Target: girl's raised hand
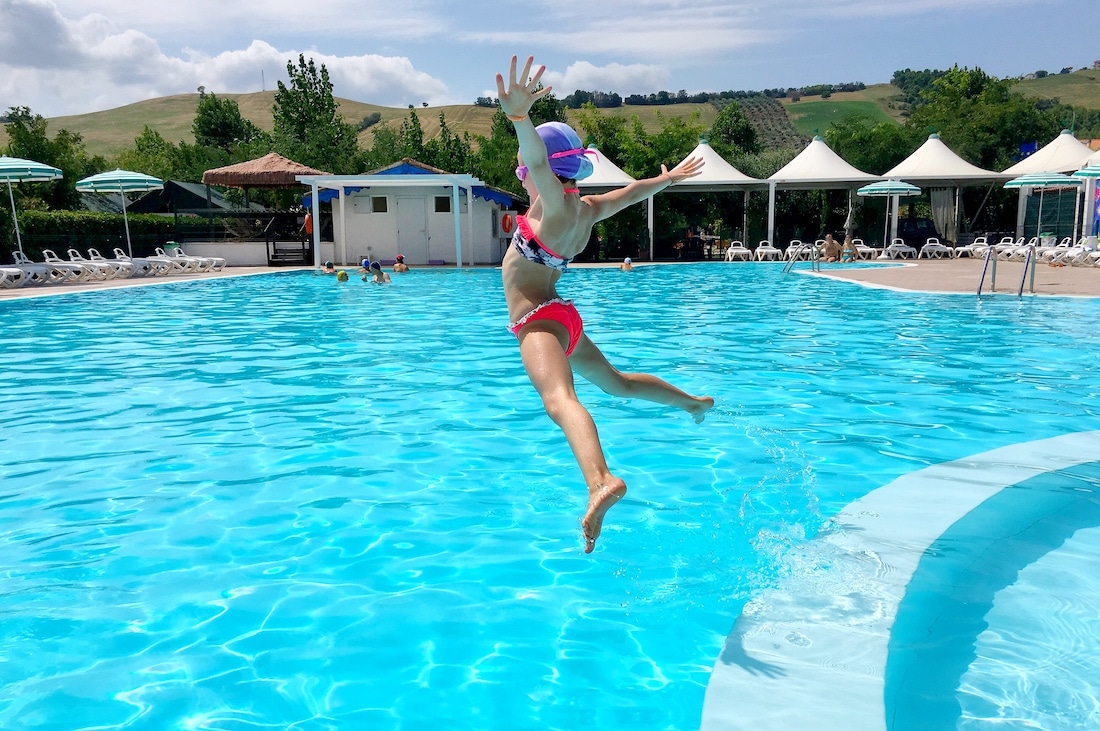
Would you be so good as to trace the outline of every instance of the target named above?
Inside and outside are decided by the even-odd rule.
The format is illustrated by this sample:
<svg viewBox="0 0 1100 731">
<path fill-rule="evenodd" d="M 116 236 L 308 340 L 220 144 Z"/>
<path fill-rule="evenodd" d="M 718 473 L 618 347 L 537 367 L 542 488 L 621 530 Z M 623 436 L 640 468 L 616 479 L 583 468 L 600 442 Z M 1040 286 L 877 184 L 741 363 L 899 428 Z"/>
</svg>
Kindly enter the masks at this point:
<svg viewBox="0 0 1100 731">
<path fill-rule="evenodd" d="M 533 56 L 529 56 L 523 68 L 522 75 L 517 78 L 517 56 L 513 55 L 511 59 L 508 84 L 506 88 L 502 74 L 498 73 L 496 79 L 499 103 L 504 113 L 515 121 L 526 117 L 534 102 L 551 91 L 553 87 L 547 86 L 538 89 L 540 80 L 545 70 L 545 66 L 539 66 L 532 76 L 531 71 L 534 61 Z"/>
<path fill-rule="evenodd" d="M 661 170 L 663 176 L 667 176 L 671 180 L 670 184 L 674 184 L 684 179 L 697 176 L 702 172 L 704 161 L 701 157 L 695 156 L 691 156 L 684 160 L 670 171 L 662 163 Z"/>
</svg>

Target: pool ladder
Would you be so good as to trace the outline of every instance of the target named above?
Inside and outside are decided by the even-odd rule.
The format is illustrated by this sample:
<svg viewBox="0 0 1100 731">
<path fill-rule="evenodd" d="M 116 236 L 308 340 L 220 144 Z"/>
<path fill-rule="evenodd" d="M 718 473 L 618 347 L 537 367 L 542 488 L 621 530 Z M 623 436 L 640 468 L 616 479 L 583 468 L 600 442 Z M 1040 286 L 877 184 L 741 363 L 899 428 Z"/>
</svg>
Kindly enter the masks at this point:
<svg viewBox="0 0 1100 731">
<path fill-rule="evenodd" d="M 1017 293 L 1017 297 L 1021 297 L 1030 271 L 1029 293 L 1034 293 L 1036 272 L 1035 251 L 1034 245 L 1028 245 L 1025 258 L 1023 270 Z M 992 245 L 987 250 L 981 276 L 977 290 L 977 297 L 981 297 L 985 279 L 988 271 L 990 277 L 990 293 L 995 292 L 995 287 L 997 263 L 997 253 Z"/>
<path fill-rule="evenodd" d="M 820 271 L 820 259 L 818 247 L 814 244 L 805 243 L 801 243 L 794 246 L 793 250 L 789 250 L 789 258 L 782 269 L 784 273 L 792 271 L 794 266 L 800 259 L 802 252 L 808 249 L 810 254 L 811 271 Z"/>
</svg>

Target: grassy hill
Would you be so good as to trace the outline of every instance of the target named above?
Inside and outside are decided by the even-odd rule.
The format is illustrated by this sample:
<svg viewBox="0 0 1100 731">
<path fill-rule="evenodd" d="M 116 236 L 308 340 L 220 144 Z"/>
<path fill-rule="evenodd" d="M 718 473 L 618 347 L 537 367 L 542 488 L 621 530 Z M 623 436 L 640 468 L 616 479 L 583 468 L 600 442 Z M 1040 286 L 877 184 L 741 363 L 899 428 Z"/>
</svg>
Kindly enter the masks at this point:
<svg viewBox="0 0 1100 731">
<path fill-rule="evenodd" d="M 88 152 L 110 158 L 131 145 L 147 124 L 170 142 L 193 142 L 191 126 L 199 98 L 198 94 L 184 94 L 148 100 L 105 111 L 48 119 L 50 136 L 62 128 L 82 135 Z M 801 101 L 781 100 L 796 129 L 809 138 L 817 130 L 825 131 L 832 121 L 854 113 L 869 115 L 876 119 L 902 121 L 899 89 L 889 84 L 877 84 L 855 92 L 837 92 L 827 100 L 805 96 Z M 1085 70 L 1014 83 L 1014 90 L 1034 98 L 1058 99 L 1064 103 L 1100 110 L 1100 71 Z M 470 105 L 415 108 L 427 139 L 439 134 L 439 113 L 444 112 L 449 126 L 457 133 L 489 135 L 493 110 Z M 630 118 L 636 114 L 648 132 L 658 131 L 665 120 L 672 117 L 693 118 L 708 128 L 718 113 L 712 104 L 679 104 L 662 106 L 630 106 L 601 110 L 606 114 Z M 271 131 L 274 91 L 246 94 L 225 94 L 218 97 L 236 100 L 242 114 L 262 129 Z M 341 114 L 353 125 L 375 111 L 380 114 L 383 121 L 398 126 L 407 116 L 409 109 L 385 107 L 338 98 Z M 360 135 L 365 148 L 373 143 L 368 129 Z M 0 147 L 7 144 L 7 132 L 0 125 Z"/>
<path fill-rule="evenodd" d="M 52 137 L 60 128 L 81 134 L 89 153 L 110 158 L 131 145 L 146 125 L 155 130 L 171 143 L 194 142 L 191 127 L 199 100 L 199 94 L 184 94 L 143 101 L 110 110 L 48 119 L 48 132 Z M 427 139 L 437 136 L 440 129 L 439 116 L 442 112 L 454 132 L 489 136 L 494 109 L 469 105 L 455 105 L 414 109 Z M 656 107 L 626 107 L 603 110 L 610 115 L 630 117 L 637 114 L 648 131 L 655 132 L 661 128 L 663 118 L 675 117 L 690 118 L 697 114 L 701 124 L 708 127 L 718 114 L 711 104 L 681 104 Z M 274 91 L 245 94 L 225 94 L 218 97 L 235 100 L 243 116 L 264 130 L 271 131 L 273 126 Z M 377 111 L 384 123 L 400 126 L 410 109 L 386 107 L 338 98 L 340 113 L 350 123 L 357 124 L 365 117 Z M 369 129 L 360 134 L 361 145 L 369 148 L 373 140 Z M 6 131 L 0 126 L 0 146 L 6 145 L 8 138 Z"/>
<path fill-rule="evenodd" d="M 1100 109 L 1100 71 L 1088 69 L 1065 74 L 1049 75 L 1040 79 L 1030 79 L 1020 80 L 1012 86 L 1012 91 L 1031 97 L 1043 99 L 1056 99 L 1063 103 L 1095 110 Z"/>
</svg>

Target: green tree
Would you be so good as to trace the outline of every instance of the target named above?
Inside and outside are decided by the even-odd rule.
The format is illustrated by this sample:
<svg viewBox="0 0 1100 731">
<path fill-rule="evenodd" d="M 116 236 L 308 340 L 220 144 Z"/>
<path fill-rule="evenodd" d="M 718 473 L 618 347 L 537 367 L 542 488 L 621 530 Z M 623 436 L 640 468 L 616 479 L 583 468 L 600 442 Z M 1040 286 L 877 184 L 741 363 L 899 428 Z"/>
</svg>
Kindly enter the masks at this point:
<svg viewBox="0 0 1100 731">
<path fill-rule="evenodd" d="M 200 98 L 192 128 L 196 145 L 214 147 L 231 154 L 239 145 L 247 145 L 264 137 L 265 133 L 249 120 L 242 117 L 237 102 L 229 99 L 220 99 L 215 95 L 202 92 Z"/>
<path fill-rule="evenodd" d="M 721 110 L 711 127 L 708 140 L 712 147 L 723 157 L 727 157 L 735 151 L 740 151 L 751 153 L 758 151 L 755 131 L 738 103 L 729 103 Z"/>
<path fill-rule="evenodd" d="M 460 173 L 468 173 L 472 168 L 472 150 L 471 139 L 468 133 L 460 137 L 451 130 L 446 121 L 444 113 L 440 112 L 439 117 L 441 129 L 439 135 L 425 143 L 424 148 L 426 163 L 449 172 Z"/>
<path fill-rule="evenodd" d="M 387 123 L 382 123 L 371 129 L 371 133 L 373 141 L 372 147 L 361 154 L 359 168 L 364 171 L 372 171 L 384 167 L 400 160 L 404 155 L 403 144 L 400 132 Z"/>
<path fill-rule="evenodd" d="M 487 139 L 481 135 L 476 138 L 476 152 L 472 154 L 471 168 L 474 175 L 489 184 L 513 193 L 523 200 L 526 195 L 514 173 L 517 162 L 518 145 L 513 126 L 498 106 L 493 117 L 490 135 Z"/>
<path fill-rule="evenodd" d="M 409 116 L 402 122 L 401 134 L 403 149 L 403 156 L 425 163 L 424 135 L 422 126 L 413 106 L 409 105 Z"/>
<path fill-rule="evenodd" d="M 229 164 L 232 159 L 227 151 L 217 147 L 180 142 L 178 146 L 164 139 L 158 132 L 146 126 L 141 134 L 135 139 L 133 147 L 121 152 L 116 161 L 120 167 L 145 173 L 161 179 L 200 183 L 204 171 Z"/>
<path fill-rule="evenodd" d="M 1035 101 L 1010 91 L 1010 83 L 987 75 L 980 69 L 967 69 L 956 66 L 933 81 L 921 94 L 922 103 L 913 110 L 906 126 L 925 135 L 935 130 L 955 152 L 971 163 L 987 169 L 1000 170 L 1011 165 L 1022 142 L 1053 139 L 1061 127 L 1055 112 L 1039 110 Z"/>
<path fill-rule="evenodd" d="M 327 69 L 323 64 L 318 69 L 312 58 L 307 62 L 301 53 L 296 67 L 288 60 L 287 67 L 290 87 L 279 81 L 273 109 L 274 127 L 272 137 L 276 150 L 295 161 L 337 174 L 353 173 L 359 153 L 356 128 L 340 116 Z"/>
<path fill-rule="evenodd" d="M 48 121 L 40 115 L 34 114 L 28 107 L 12 107 L 6 116 L 8 120 L 5 126 L 9 137 L 7 152 L 11 156 L 29 159 L 62 169 L 63 178 L 47 183 L 20 185 L 17 192 L 13 191 L 17 197 L 40 199 L 46 208 L 61 209 L 76 209 L 80 207 L 80 194 L 75 191 L 76 181 L 108 167 L 106 161 L 100 156 L 88 157 L 81 135 L 63 129 L 51 140 L 48 135 Z"/>
</svg>

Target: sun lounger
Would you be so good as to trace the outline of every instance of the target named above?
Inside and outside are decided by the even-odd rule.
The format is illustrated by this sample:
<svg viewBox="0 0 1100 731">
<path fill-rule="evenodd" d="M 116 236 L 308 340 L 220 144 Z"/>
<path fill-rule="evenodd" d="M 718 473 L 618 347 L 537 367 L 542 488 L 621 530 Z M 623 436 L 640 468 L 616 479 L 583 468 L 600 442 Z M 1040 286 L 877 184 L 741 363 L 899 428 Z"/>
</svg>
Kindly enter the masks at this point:
<svg viewBox="0 0 1100 731">
<path fill-rule="evenodd" d="M 761 240 L 755 250 L 755 254 L 758 261 L 773 260 L 780 260 L 784 257 L 781 250 L 774 246 L 767 240 Z"/>
<path fill-rule="evenodd" d="M 885 248 L 878 258 L 881 259 L 916 258 L 918 254 L 917 250 L 913 247 L 906 244 L 902 238 L 895 238 L 890 245 Z"/>
<path fill-rule="evenodd" d="M 929 237 L 918 253 L 917 258 L 933 259 L 954 258 L 954 251 L 940 242 L 938 238 L 934 237 Z"/>
<path fill-rule="evenodd" d="M 989 246 L 987 236 L 978 236 L 970 243 L 956 248 L 954 253 L 956 258 L 968 257 L 971 258 L 977 258 L 984 257 Z"/>
<path fill-rule="evenodd" d="M 742 241 L 733 241 L 727 249 L 725 255 L 725 260 L 729 262 L 736 261 L 751 261 L 753 257 L 753 252 L 744 246 Z"/>
<path fill-rule="evenodd" d="M 50 263 L 31 261 L 21 250 L 13 253 L 15 267 L 23 270 L 32 280 L 28 283 L 41 284 L 53 284 L 71 281 L 80 281 L 76 278 L 83 275 L 83 270 L 76 268 L 70 263 L 66 266 L 57 267 Z"/>
<path fill-rule="evenodd" d="M 881 252 L 881 250 L 868 245 L 860 238 L 854 238 L 853 241 L 857 254 L 860 259 L 875 259 Z"/>
<path fill-rule="evenodd" d="M 82 282 L 91 281 L 104 281 L 109 277 L 104 269 L 62 259 L 52 250 L 44 249 L 43 253 L 44 263 L 49 266 L 68 271 L 70 281 Z"/>
<path fill-rule="evenodd" d="M 114 266 L 104 261 L 93 261 L 86 258 L 77 250 L 71 248 L 67 250 L 69 261 L 76 263 L 95 269 L 95 279 L 99 280 L 114 279 L 122 276 L 122 269 Z M 134 270 L 131 264 L 126 269 L 130 274 Z"/>
<path fill-rule="evenodd" d="M 149 276 L 166 275 L 172 273 L 174 265 L 170 262 L 156 260 L 149 258 L 139 258 L 131 257 L 117 247 L 113 251 L 115 260 L 130 262 L 134 265 L 135 272 L 130 276 L 137 276 L 144 277 Z M 96 249 L 89 249 L 89 255 L 91 259 L 103 258 Z"/>
<path fill-rule="evenodd" d="M 211 263 L 198 257 L 191 257 L 177 253 L 169 254 L 162 248 L 159 247 L 155 249 L 156 256 L 150 258 L 157 259 L 164 259 L 180 267 L 187 273 L 195 273 L 209 271 L 212 267 Z"/>
<path fill-rule="evenodd" d="M 175 256 L 179 257 L 183 257 L 201 260 L 208 263 L 211 270 L 219 271 L 226 266 L 226 259 L 219 257 L 211 257 L 186 254 L 180 246 L 175 247 Z"/>
<path fill-rule="evenodd" d="M 0 287 L 8 289 L 12 289 L 20 287 L 29 281 L 29 275 L 23 269 L 16 267 L 0 266 Z"/>
</svg>

